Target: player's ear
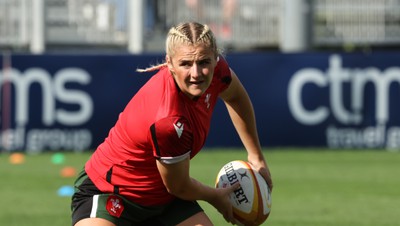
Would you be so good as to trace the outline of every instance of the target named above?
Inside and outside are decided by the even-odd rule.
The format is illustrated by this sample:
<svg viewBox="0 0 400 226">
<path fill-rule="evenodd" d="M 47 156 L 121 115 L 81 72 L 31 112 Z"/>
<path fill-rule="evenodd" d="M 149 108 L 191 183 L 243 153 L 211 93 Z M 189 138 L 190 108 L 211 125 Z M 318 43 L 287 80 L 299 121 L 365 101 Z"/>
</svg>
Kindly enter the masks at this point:
<svg viewBox="0 0 400 226">
<path fill-rule="evenodd" d="M 174 72 L 174 67 L 173 66 L 171 57 L 168 55 L 166 55 L 165 60 L 170 71 L 173 72 Z"/>
</svg>

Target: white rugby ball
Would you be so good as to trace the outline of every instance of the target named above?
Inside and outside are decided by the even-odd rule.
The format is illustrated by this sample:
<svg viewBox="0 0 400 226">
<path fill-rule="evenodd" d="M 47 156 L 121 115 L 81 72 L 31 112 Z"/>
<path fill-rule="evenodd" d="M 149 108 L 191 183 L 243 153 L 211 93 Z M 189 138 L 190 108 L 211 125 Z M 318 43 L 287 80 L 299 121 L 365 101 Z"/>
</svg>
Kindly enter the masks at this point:
<svg viewBox="0 0 400 226">
<path fill-rule="evenodd" d="M 251 226 L 260 225 L 268 218 L 271 210 L 271 193 L 267 184 L 263 177 L 247 162 L 239 160 L 234 160 L 224 165 L 219 172 L 216 179 L 216 187 L 221 188 L 230 186 L 238 182 L 240 183 L 240 187 L 231 194 L 230 195 L 230 200 L 232 204 L 234 217 L 238 222 L 241 225 Z"/>
</svg>

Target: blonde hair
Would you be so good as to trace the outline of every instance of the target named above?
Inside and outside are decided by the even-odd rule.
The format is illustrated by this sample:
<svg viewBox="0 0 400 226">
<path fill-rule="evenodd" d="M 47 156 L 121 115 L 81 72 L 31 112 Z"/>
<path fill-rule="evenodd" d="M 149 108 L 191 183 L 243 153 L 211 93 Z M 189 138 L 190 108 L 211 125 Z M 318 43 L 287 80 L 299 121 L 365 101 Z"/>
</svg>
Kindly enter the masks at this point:
<svg viewBox="0 0 400 226">
<path fill-rule="evenodd" d="M 214 52 L 216 58 L 220 54 L 220 50 L 218 49 L 215 37 L 213 33 L 209 27 L 205 24 L 201 24 L 196 22 L 186 22 L 173 27 L 169 31 L 166 40 L 165 48 L 166 53 L 169 57 L 173 57 L 175 53 L 175 47 L 183 44 L 190 45 L 204 44 Z M 158 70 L 166 66 L 167 66 L 167 62 L 154 65 L 144 69 L 137 69 L 138 72 L 148 72 Z"/>
</svg>

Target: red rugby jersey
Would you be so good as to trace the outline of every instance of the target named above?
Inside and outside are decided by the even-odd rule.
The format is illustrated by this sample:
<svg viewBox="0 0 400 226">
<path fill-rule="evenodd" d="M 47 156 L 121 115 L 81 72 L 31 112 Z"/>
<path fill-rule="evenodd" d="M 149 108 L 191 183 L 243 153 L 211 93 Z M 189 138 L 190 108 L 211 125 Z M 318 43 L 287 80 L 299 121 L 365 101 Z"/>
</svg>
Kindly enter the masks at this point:
<svg viewBox="0 0 400 226">
<path fill-rule="evenodd" d="M 100 191 L 107 193 L 118 193 L 139 204 L 146 206 L 160 205 L 168 203 L 174 198 L 166 189 L 156 166 L 156 158 L 168 162 L 177 162 L 188 156 L 193 157 L 200 151 L 204 144 L 209 130 L 212 113 L 220 93 L 227 88 L 231 81 L 231 74 L 227 62 L 221 56 L 215 68 L 213 79 L 210 86 L 202 96 L 193 100 L 180 91 L 167 67 L 163 68 L 152 77 L 133 97 L 120 115 L 115 125 L 110 131 L 108 136 L 93 154 L 86 164 L 85 169 L 88 175 Z"/>
</svg>

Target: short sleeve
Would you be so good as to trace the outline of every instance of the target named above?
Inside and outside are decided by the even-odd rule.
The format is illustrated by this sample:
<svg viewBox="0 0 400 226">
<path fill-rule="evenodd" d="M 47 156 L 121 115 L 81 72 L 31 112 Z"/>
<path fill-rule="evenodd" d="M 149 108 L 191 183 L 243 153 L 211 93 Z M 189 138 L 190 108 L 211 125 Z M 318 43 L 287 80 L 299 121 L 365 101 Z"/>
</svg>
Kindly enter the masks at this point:
<svg viewBox="0 0 400 226">
<path fill-rule="evenodd" d="M 186 119 L 179 117 L 169 117 L 160 120 L 154 123 L 150 128 L 150 138 L 152 143 L 153 149 L 153 156 L 158 159 L 168 164 L 172 164 L 183 160 L 190 156 L 190 153 L 192 149 L 193 140 L 193 136 L 192 131 L 190 125 Z"/>
<path fill-rule="evenodd" d="M 220 91 L 222 91 L 226 89 L 230 84 L 232 79 L 231 74 L 230 68 L 227 62 L 224 57 L 220 55 L 218 59 L 218 61 L 217 65 L 215 69 L 215 75 L 220 82 Z"/>
</svg>

